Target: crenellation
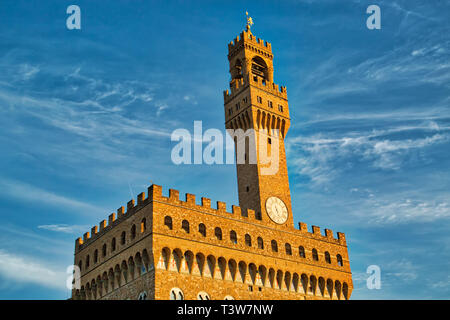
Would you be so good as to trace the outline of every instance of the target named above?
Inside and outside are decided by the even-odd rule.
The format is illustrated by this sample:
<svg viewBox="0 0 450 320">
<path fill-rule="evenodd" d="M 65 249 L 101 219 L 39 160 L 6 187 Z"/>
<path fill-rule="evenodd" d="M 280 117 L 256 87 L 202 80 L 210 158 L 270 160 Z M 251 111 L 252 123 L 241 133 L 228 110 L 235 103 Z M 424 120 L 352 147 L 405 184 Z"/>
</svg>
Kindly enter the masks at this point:
<svg viewBox="0 0 450 320">
<path fill-rule="evenodd" d="M 299 222 L 298 224 L 299 228 L 299 231 L 304 232 L 308 232 L 307 225 L 307 224 L 303 222 Z"/>
<path fill-rule="evenodd" d="M 235 217 L 239 217 L 242 216 L 242 212 L 240 207 L 235 205 L 232 205 L 232 212 L 231 212 Z"/>
<path fill-rule="evenodd" d="M 334 239 L 333 235 L 333 231 L 329 229 L 325 229 L 325 236 L 329 239 L 331 240 Z"/>
<path fill-rule="evenodd" d="M 111 228 L 113 224 L 116 219 L 116 215 L 117 214 L 113 213 L 109 215 L 108 220 L 108 226 L 111 226 Z"/>
<path fill-rule="evenodd" d="M 217 212 L 220 213 L 225 213 L 226 211 L 226 203 L 224 202 L 218 201 L 216 202 L 217 206 Z"/>
<path fill-rule="evenodd" d="M 98 226 L 93 226 L 91 229 L 91 233 L 92 237 L 95 237 L 98 232 Z"/>
<path fill-rule="evenodd" d="M 79 250 L 83 243 L 83 241 L 81 237 L 78 237 L 75 242 L 75 251 L 77 252 Z"/>
<path fill-rule="evenodd" d="M 89 241 L 87 240 L 90 238 L 90 234 L 91 233 L 88 232 L 84 233 L 83 238 L 83 242 Z"/>
<path fill-rule="evenodd" d="M 103 220 L 99 223 L 100 231 L 101 232 L 106 228 L 107 224 L 106 220 L 105 219 Z"/>
<path fill-rule="evenodd" d="M 316 235 L 321 236 L 321 232 L 320 227 L 316 226 L 313 225 L 312 228 L 312 233 Z"/>
<path fill-rule="evenodd" d="M 178 203 L 180 200 L 179 195 L 179 191 L 174 189 L 169 189 L 169 200 L 170 202 L 174 202 Z"/>
<path fill-rule="evenodd" d="M 132 199 L 131 200 L 127 202 L 127 213 L 131 213 L 129 212 L 132 211 L 134 209 L 135 205 L 135 201 L 136 200 Z"/>
<path fill-rule="evenodd" d="M 193 194 L 186 193 L 185 196 L 186 201 L 185 201 L 187 205 L 194 206 L 196 205 L 196 196 Z"/>
<path fill-rule="evenodd" d="M 118 208 L 117 211 L 117 217 L 118 219 L 122 218 L 122 215 L 123 217 L 125 213 L 124 208 L 123 206 L 122 206 Z"/>
<path fill-rule="evenodd" d="M 340 244 L 345 245 L 346 245 L 346 241 L 345 234 L 340 232 L 337 232 L 338 239 Z"/>
<path fill-rule="evenodd" d="M 145 200 L 145 192 L 141 192 L 137 197 L 137 205 L 139 206 L 143 204 Z"/>
<path fill-rule="evenodd" d="M 211 209 L 211 199 L 203 197 L 201 199 L 201 206 L 206 209 Z"/>
</svg>

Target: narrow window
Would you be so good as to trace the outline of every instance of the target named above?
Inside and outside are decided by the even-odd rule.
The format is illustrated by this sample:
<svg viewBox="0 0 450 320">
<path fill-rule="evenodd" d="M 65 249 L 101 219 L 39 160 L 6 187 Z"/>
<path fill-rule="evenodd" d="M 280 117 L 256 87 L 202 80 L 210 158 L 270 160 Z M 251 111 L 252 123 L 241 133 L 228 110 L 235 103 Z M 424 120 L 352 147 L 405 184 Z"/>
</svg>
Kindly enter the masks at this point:
<svg viewBox="0 0 450 320">
<path fill-rule="evenodd" d="M 144 233 L 146 230 L 146 220 L 144 217 L 141 222 L 141 233 Z"/>
<path fill-rule="evenodd" d="M 251 236 L 248 234 L 246 234 L 245 237 L 245 244 L 250 247 L 251 247 L 252 243 L 251 242 Z"/>
<path fill-rule="evenodd" d="M 268 104 L 269 108 L 273 108 L 273 104 L 272 101 L 268 101 Z"/>
<path fill-rule="evenodd" d="M 98 259 L 98 250 L 95 250 L 94 255 L 94 263 L 97 263 Z"/>
<path fill-rule="evenodd" d="M 289 243 L 286 243 L 285 246 L 285 250 L 287 255 L 292 255 L 292 251 L 291 246 Z"/>
<path fill-rule="evenodd" d="M 316 249 L 313 249 L 312 252 L 312 257 L 314 261 L 318 261 L 319 260 L 318 253 Z"/>
<path fill-rule="evenodd" d="M 258 244 L 258 248 L 260 249 L 264 249 L 264 243 L 262 238 L 260 237 L 259 236 L 257 240 Z"/>
<path fill-rule="evenodd" d="M 204 237 L 206 237 L 206 228 L 204 224 L 202 223 L 200 224 L 199 225 L 199 233 Z"/>
<path fill-rule="evenodd" d="M 116 238 L 113 238 L 111 244 L 111 250 L 114 251 L 116 250 Z"/>
<path fill-rule="evenodd" d="M 131 229 L 131 238 L 132 240 L 135 239 L 136 235 L 136 225 L 133 225 Z"/>
<path fill-rule="evenodd" d="M 218 240 L 222 240 L 222 232 L 221 228 L 217 227 L 215 229 L 215 235 L 217 239 Z"/>
<path fill-rule="evenodd" d="M 233 230 L 231 231 L 230 232 L 230 241 L 235 244 L 237 244 L 237 235 L 235 231 Z"/>
<path fill-rule="evenodd" d="M 277 242 L 274 240 L 272 240 L 271 243 L 272 251 L 274 252 L 278 252 Z"/>
<path fill-rule="evenodd" d="M 102 251 L 102 256 L 105 257 L 107 253 L 107 245 L 105 244 L 103 244 Z"/>
<path fill-rule="evenodd" d="M 164 225 L 170 230 L 172 230 L 172 218 L 170 216 L 166 216 L 164 219 Z"/>
<path fill-rule="evenodd" d="M 325 261 L 329 264 L 331 264 L 331 258 L 329 252 L 325 252 Z"/>
<path fill-rule="evenodd" d="M 187 233 L 191 232 L 190 231 L 189 226 L 189 222 L 187 220 L 183 220 L 182 223 L 182 229 Z"/>
<path fill-rule="evenodd" d="M 88 255 L 86 259 L 86 261 L 85 265 L 86 269 L 89 267 L 90 261 L 90 256 Z"/>
<path fill-rule="evenodd" d="M 305 258 L 306 257 L 305 254 L 305 250 L 303 246 L 299 246 L 299 255 L 301 258 Z"/>
<path fill-rule="evenodd" d="M 126 241 L 126 233 L 124 230 L 121 235 L 121 245 L 125 245 Z"/>
<path fill-rule="evenodd" d="M 342 257 L 339 253 L 336 257 L 337 258 L 337 262 L 339 266 L 343 266 L 343 262 Z"/>
</svg>

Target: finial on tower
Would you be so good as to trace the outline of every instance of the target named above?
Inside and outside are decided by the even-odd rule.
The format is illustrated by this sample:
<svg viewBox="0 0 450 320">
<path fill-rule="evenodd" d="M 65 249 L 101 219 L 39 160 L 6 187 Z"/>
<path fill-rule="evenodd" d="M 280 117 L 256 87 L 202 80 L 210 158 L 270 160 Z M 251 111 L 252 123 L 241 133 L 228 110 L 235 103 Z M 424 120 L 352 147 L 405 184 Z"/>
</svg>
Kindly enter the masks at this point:
<svg viewBox="0 0 450 320">
<path fill-rule="evenodd" d="M 246 30 L 249 31 L 250 31 L 250 29 L 253 24 L 253 19 L 250 17 L 249 16 L 247 10 L 246 12 L 246 18 L 247 16 L 246 21 L 247 19 Z"/>
</svg>

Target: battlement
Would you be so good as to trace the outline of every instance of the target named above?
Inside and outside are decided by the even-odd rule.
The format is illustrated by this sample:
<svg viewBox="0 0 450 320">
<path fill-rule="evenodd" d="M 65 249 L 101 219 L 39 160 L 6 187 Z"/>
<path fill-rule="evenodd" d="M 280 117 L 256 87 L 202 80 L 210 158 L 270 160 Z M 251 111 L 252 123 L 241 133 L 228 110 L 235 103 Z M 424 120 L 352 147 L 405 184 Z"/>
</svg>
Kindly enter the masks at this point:
<svg viewBox="0 0 450 320">
<path fill-rule="evenodd" d="M 311 230 L 312 231 L 308 231 L 307 224 L 299 221 L 298 226 L 298 230 L 304 235 L 310 238 L 312 238 L 322 240 L 329 242 L 333 242 L 342 245 L 346 245 L 345 233 L 337 232 L 337 238 L 334 238 L 333 233 L 333 231 L 329 229 L 325 229 L 325 235 L 322 234 L 321 231 L 320 227 L 312 225 Z"/>
<path fill-rule="evenodd" d="M 175 205 L 198 211 L 205 213 L 228 217 L 236 220 L 240 220 L 255 223 L 261 223 L 253 209 L 244 209 L 238 206 L 232 205 L 232 212 L 227 212 L 226 203 L 219 201 L 216 202 L 216 208 L 212 208 L 210 198 L 201 197 L 201 203 L 197 205 L 195 194 L 185 193 L 185 199 L 181 201 L 179 191 L 174 189 L 169 189 L 169 196 L 163 196 L 161 186 L 153 184 L 148 189 L 148 196 L 146 199 L 144 191 L 137 196 L 137 205 L 132 198 L 127 204 L 127 210 L 122 206 L 118 208 L 116 212 L 109 215 L 108 224 L 105 219 L 101 221 L 98 226 L 93 226 L 90 232 L 84 233 L 83 238 L 80 237 L 75 240 L 75 253 L 84 247 L 94 241 L 102 235 L 110 230 L 122 221 L 152 201 Z M 298 232 L 307 237 L 317 239 L 342 245 L 346 245 L 345 234 L 338 232 L 336 240 L 333 236 L 333 232 L 329 229 L 325 229 L 325 235 L 322 235 L 318 226 L 312 226 L 312 232 L 308 232 L 306 223 L 299 222 L 299 230 L 294 229 L 294 232 Z"/>
<path fill-rule="evenodd" d="M 228 48 L 229 56 L 233 56 L 233 53 L 243 45 L 247 45 L 253 48 L 253 49 L 260 50 L 264 53 L 271 58 L 273 58 L 272 53 L 271 43 L 263 40 L 264 39 L 257 38 L 249 31 L 243 31 L 232 41 L 228 44 Z"/>
<path fill-rule="evenodd" d="M 230 101 L 237 95 L 245 88 L 250 85 L 257 87 L 276 96 L 287 100 L 287 91 L 285 86 L 280 86 L 277 84 L 265 81 L 259 78 L 254 79 L 254 78 L 247 75 L 242 78 L 233 80 L 230 84 L 230 90 L 226 90 L 223 92 L 224 96 L 224 103 L 226 104 Z"/>
</svg>

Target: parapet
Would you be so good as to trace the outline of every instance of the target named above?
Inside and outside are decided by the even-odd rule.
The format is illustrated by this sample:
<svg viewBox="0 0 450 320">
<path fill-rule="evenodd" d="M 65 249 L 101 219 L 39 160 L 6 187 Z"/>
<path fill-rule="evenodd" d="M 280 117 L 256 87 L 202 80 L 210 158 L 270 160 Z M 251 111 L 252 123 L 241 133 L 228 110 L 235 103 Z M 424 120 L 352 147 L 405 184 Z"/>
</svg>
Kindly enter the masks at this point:
<svg viewBox="0 0 450 320">
<path fill-rule="evenodd" d="M 258 78 L 255 80 L 247 75 L 240 79 L 236 79 L 230 82 L 230 89 L 223 92 L 224 96 L 224 103 L 226 104 L 230 101 L 236 96 L 245 88 L 250 85 L 257 87 L 274 95 L 287 100 L 287 91 L 285 86 L 280 86 L 277 84 L 267 81 L 263 82 L 262 79 Z"/>
<path fill-rule="evenodd" d="M 122 206 L 118 208 L 116 213 L 109 214 L 108 223 L 104 220 L 100 221 L 99 226 L 93 226 L 89 232 L 84 233 L 83 238 L 77 238 L 75 244 L 75 253 L 111 229 L 122 221 L 136 212 L 151 201 L 170 204 L 179 206 L 209 214 L 227 217 L 238 220 L 255 223 L 259 223 L 262 221 L 255 211 L 250 209 L 246 209 L 233 205 L 231 207 L 231 212 L 226 211 L 227 206 L 225 202 L 217 201 L 216 208 L 212 208 L 210 198 L 201 197 L 201 204 L 196 204 L 196 196 L 186 192 L 184 200 L 180 199 L 180 191 L 173 189 L 169 189 L 169 196 L 163 196 L 162 187 L 158 185 L 152 184 L 148 189 L 148 196 L 146 199 L 144 191 L 137 196 L 137 205 L 133 198 L 127 204 L 126 209 Z M 298 232 L 303 236 L 343 245 L 346 245 L 345 234 L 337 232 L 337 239 L 334 238 L 332 230 L 325 229 L 325 235 L 321 234 L 320 228 L 316 226 L 312 226 L 312 232 L 308 232 L 306 223 L 299 222 L 299 230 L 293 230 Z"/>
<path fill-rule="evenodd" d="M 257 38 L 249 31 L 244 31 L 232 41 L 228 44 L 228 48 L 229 56 L 233 56 L 234 51 L 238 49 L 243 45 L 251 46 L 253 50 L 261 50 L 258 52 L 273 58 L 272 53 L 271 43 L 263 40 L 264 39 Z"/>
<path fill-rule="evenodd" d="M 126 212 L 124 206 L 119 207 L 116 212 L 109 215 L 108 221 L 102 220 L 98 226 L 93 226 L 90 232 L 86 232 L 82 238 L 77 238 L 75 244 L 75 252 L 77 252 L 85 246 L 92 242 L 97 238 L 107 232 L 122 221 L 133 214 L 139 209 L 152 201 L 174 204 L 207 213 L 231 217 L 234 219 L 241 219 L 247 221 L 257 220 L 254 210 L 247 210 L 237 206 L 232 206 L 232 212 L 227 212 L 226 207 L 226 203 L 217 200 L 216 208 L 212 208 L 210 199 L 202 197 L 200 206 L 196 204 L 196 195 L 187 193 L 184 201 L 180 199 L 180 191 L 173 189 L 169 189 L 169 196 L 167 197 L 162 195 L 162 187 L 154 184 L 148 188 L 148 196 L 146 199 L 144 191 L 137 196 L 137 205 L 134 199 L 127 201 Z"/>
<path fill-rule="evenodd" d="M 310 233 L 307 229 L 307 224 L 302 222 L 299 222 L 298 227 L 299 225 L 299 231 L 305 236 L 316 239 L 323 240 L 328 242 L 332 242 L 338 244 L 346 246 L 346 243 L 345 234 L 340 232 L 337 232 L 337 238 L 334 238 L 333 233 L 333 231 L 329 229 L 325 229 L 325 234 L 324 236 L 321 232 L 321 228 L 313 225 Z"/>
</svg>

